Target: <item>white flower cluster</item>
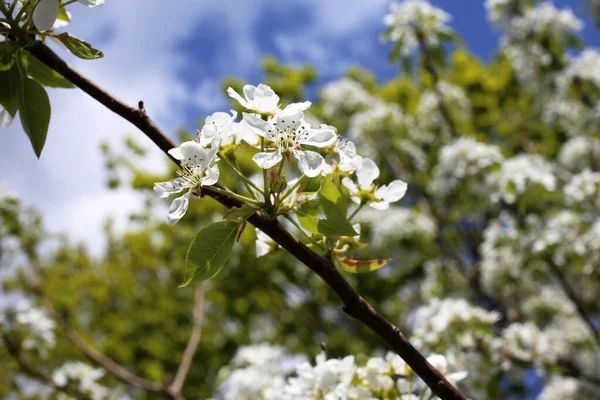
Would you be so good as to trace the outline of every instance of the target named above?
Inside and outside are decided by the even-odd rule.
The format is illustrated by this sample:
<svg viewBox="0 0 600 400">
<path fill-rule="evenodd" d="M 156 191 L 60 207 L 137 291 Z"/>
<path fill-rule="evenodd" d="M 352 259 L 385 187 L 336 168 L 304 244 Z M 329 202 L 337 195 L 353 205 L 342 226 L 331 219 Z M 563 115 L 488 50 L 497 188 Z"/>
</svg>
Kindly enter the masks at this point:
<svg viewBox="0 0 600 400">
<path fill-rule="evenodd" d="M 440 44 L 440 34 L 450 34 L 453 31 L 446 25 L 452 17 L 447 13 L 424 0 L 406 0 L 400 3 L 392 3 L 390 6 L 390 13 L 385 16 L 383 20 L 384 24 L 388 27 L 389 39 L 394 42 L 401 43 L 400 52 L 405 56 L 409 55 L 420 46 L 417 34 L 417 28 L 423 36 L 425 43 L 430 46 L 436 46 Z"/>
<path fill-rule="evenodd" d="M 416 347 L 423 349 L 433 349 L 439 346 L 454 346 L 466 348 L 474 348 L 482 341 L 487 341 L 491 339 L 491 331 L 484 327 L 489 327 L 500 319 L 500 315 L 496 312 L 491 312 L 470 304 L 463 298 L 450 298 L 440 299 L 434 298 L 428 304 L 420 306 L 411 317 L 412 333 L 413 342 Z M 481 328 L 473 329 L 473 325 Z"/>
<path fill-rule="evenodd" d="M 88 396 L 92 400 L 102 400 L 112 398 L 110 391 L 105 387 L 97 383 L 105 374 L 104 370 L 98 368 L 94 368 L 82 362 L 67 362 L 53 372 L 52 377 L 53 383 L 59 386 L 63 387 L 69 384 L 76 384 L 79 392 Z"/>
<path fill-rule="evenodd" d="M 489 20 L 494 23 L 504 23 L 510 20 L 514 15 L 513 10 L 518 8 L 522 0 L 485 0 L 484 6 L 485 6 L 488 16 Z"/>
<path fill-rule="evenodd" d="M 550 380 L 544 387 L 538 398 L 540 400 L 579 400 L 583 399 L 590 400 L 600 400 L 600 393 L 595 385 L 585 383 L 574 378 L 553 376 Z"/>
<path fill-rule="evenodd" d="M 484 229 L 483 234 L 484 239 L 479 248 L 479 253 L 481 256 L 480 266 L 481 282 L 486 292 L 498 296 L 503 299 L 510 299 L 515 286 L 506 283 L 522 280 L 523 266 L 525 261 L 524 240 L 522 240 L 522 234 L 516 229 L 516 222 L 511 216 L 506 213 L 502 213 L 498 219 L 491 221 L 489 225 Z"/>
<path fill-rule="evenodd" d="M 600 139 L 578 136 L 571 139 L 564 143 L 559 153 L 558 158 L 559 163 L 568 169 L 575 172 L 594 167 L 596 165 L 600 163 Z"/>
<path fill-rule="evenodd" d="M 476 141 L 475 139 L 463 137 L 456 140 L 442 147 L 439 153 L 439 160 L 434 173 L 435 179 L 432 184 L 434 192 L 444 195 L 451 191 L 465 179 L 471 177 L 480 177 L 483 185 L 484 176 L 480 175 L 484 172 L 489 172 L 490 168 L 501 163 L 504 159 L 500 150 L 497 146 L 491 145 Z M 483 187 L 481 192 L 488 192 Z"/>
<path fill-rule="evenodd" d="M 372 182 L 379 177 L 379 170 L 372 160 L 357 155 L 354 144 L 339 137 L 335 128 L 326 124 L 314 129 L 307 121 L 304 112 L 311 107 L 311 102 L 293 103 L 282 109 L 279 104 L 280 98 L 269 86 L 261 84 L 256 87 L 251 85 L 243 86 L 243 97 L 230 87 L 227 92 L 246 109 L 241 122 L 236 122 L 237 113 L 233 111 L 231 115 L 219 111 L 208 117 L 196 140 L 187 141 L 177 148 L 169 150 L 169 154 L 180 163 L 179 177 L 170 181 L 155 183 L 154 190 L 161 198 L 166 198 L 173 194 L 185 192 L 183 196 L 175 199 L 170 206 L 168 220 L 174 226 L 188 210 L 191 194 L 199 194 L 200 190 L 217 184 L 220 174 L 218 164 L 221 159 L 242 144 L 260 150 L 252 157 L 256 164 L 264 170 L 280 165 L 279 176 L 283 168 L 282 163 L 296 159 L 298 167 L 303 176 L 310 178 L 328 174 L 345 175 L 344 183 L 351 191 L 352 199 L 358 203 L 381 209 L 387 208 L 390 202 L 398 201 L 406 193 L 406 183 L 399 180 L 393 181 L 388 185 L 379 187 Z M 260 237 L 256 254 L 265 255 L 267 239 Z M 254 184 L 256 191 L 251 196 L 262 197 L 264 190 Z M 358 179 L 358 187 L 348 176 L 355 171 Z M 326 157 L 309 148 L 326 149 Z"/>
<path fill-rule="evenodd" d="M 584 25 L 582 20 L 578 19 L 571 9 L 557 9 L 551 2 L 547 1 L 527 9 L 523 14 L 512 19 L 509 33 L 513 39 L 522 40 L 528 40 L 532 34 L 544 34 L 556 38 L 561 38 L 566 34 L 572 32 L 578 32 L 582 30 Z"/>
<path fill-rule="evenodd" d="M 565 185 L 564 190 L 565 197 L 568 204 L 580 204 L 585 202 L 589 203 L 598 209 L 600 206 L 600 173 L 586 169 L 581 172 L 572 176 L 569 182 Z"/>
<path fill-rule="evenodd" d="M 578 56 L 574 58 L 564 70 L 557 78 L 559 89 L 566 90 L 575 79 L 592 82 L 596 87 L 600 88 L 600 52 L 594 49 L 584 49 Z"/>
<path fill-rule="evenodd" d="M 435 129 L 440 126 L 446 135 L 450 137 L 449 127 L 447 127 L 440 110 L 440 96 L 435 90 L 427 90 L 421 95 L 417 109 L 417 117 L 420 128 L 424 131 L 430 131 Z M 440 93 L 443 99 L 445 107 L 452 113 L 452 117 L 459 120 L 468 120 L 471 116 L 471 103 L 465 94 L 463 89 L 448 82 L 442 81 L 437 84 L 437 89 Z"/>
<path fill-rule="evenodd" d="M 18 331 L 23 338 L 21 345 L 24 349 L 35 350 L 42 354 L 46 353 L 47 349 L 54 347 L 56 341 L 54 332 L 56 325 L 54 321 L 47 316 L 45 312 L 33 306 L 29 301 L 21 300 L 15 304 L 7 307 L 4 311 L 0 312 L 0 329 L 5 331 L 14 335 Z"/>
<path fill-rule="evenodd" d="M 532 155 L 528 154 L 520 154 L 502 163 L 500 171 L 489 176 L 490 182 L 496 189 L 496 192 L 492 194 L 492 200 L 497 201 L 501 199 L 507 203 L 513 203 L 530 188 L 536 186 L 540 186 L 550 192 L 554 191 L 557 184 L 553 165 L 541 156 L 536 154 Z"/>
<path fill-rule="evenodd" d="M 250 346 L 251 363 L 240 364 L 235 357 L 232 363 L 233 372 L 229 372 L 228 367 L 224 371 L 228 375 L 217 396 L 219 399 L 308 400 L 318 398 L 330 400 L 357 400 L 377 398 L 384 399 L 416 399 L 429 393 L 425 385 L 399 356 L 390 352 L 384 357 L 373 357 L 368 359 L 364 365 L 357 365 L 354 356 L 348 356 L 341 359 L 327 359 L 324 353 L 317 355 L 314 365 L 297 358 L 292 358 L 278 347 L 271 350 L 268 345 Z M 433 354 L 426 359 L 455 383 L 467 377 L 465 372 L 453 372 L 444 356 Z M 282 361 L 288 358 L 287 368 Z M 243 347 L 240 352 L 249 353 Z"/>
<path fill-rule="evenodd" d="M 361 84 L 348 78 L 343 78 L 330 83 L 324 86 L 321 92 L 322 105 L 323 109 L 323 115 L 328 118 L 332 118 L 338 115 L 343 115 L 347 113 L 351 113 L 363 108 L 369 107 L 372 103 L 376 101 L 373 96 L 367 92 Z"/>
<path fill-rule="evenodd" d="M 391 207 L 386 212 L 385 218 L 381 218 L 381 214 L 373 210 L 366 209 L 359 213 L 357 217 L 359 222 L 370 224 L 370 242 L 373 247 L 377 248 L 391 242 L 396 242 L 403 239 L 418 238 L 422 238 L 426 240 L 431 240 L 437 234 L 437 226 L 433 220 L 421 212 L 411 209 L 399 207 Z"/>
<path fill-rule="evenodd" d="M 548 337 L 541 331 L 537 325 L 532 322 L 524 323 L 513 323 L 503 330 L 502 335 L 503 350 L 508 356 L 508 360 L 513 358 L 520 362 L 532 362 L 539 366 L 545 361 L 556 361 L 552 346 Z M 504 364 L 505 369 L 510 369 L 510 360 Z"/>
</svg>

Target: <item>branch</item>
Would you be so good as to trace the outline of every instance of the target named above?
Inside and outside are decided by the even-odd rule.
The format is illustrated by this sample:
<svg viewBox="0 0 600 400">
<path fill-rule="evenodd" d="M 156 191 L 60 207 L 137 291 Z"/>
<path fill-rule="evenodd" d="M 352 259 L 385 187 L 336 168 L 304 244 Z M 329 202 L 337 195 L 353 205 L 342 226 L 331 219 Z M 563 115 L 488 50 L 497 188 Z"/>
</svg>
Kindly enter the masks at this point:
<svg viewBox="0 0 600 400">
<path fill-rule="evenodd" d="M 444 102 L 444 96 L 439 87 L 440 78 L 427 51 L 427 46 L 423 32 L 416 26 L 415 32 L 423 57 L 423 65 L 426 71 L 431 75 L 435 92 L 438 98 L 438 107 L 441 115 L 449 130 L 452 137 L 457 137 L 457 129 L 450 115 L 450 113 Z"/>
<path fill-rule="evenodd" d="M 55 322 L 59 324 L 65 332 L 70 341 L 86 355 L 89 359 L 102 367 L 108 372 L 124 383 L 131 386 L 147 391 L 157 393 L 165 393 L 165 388 L 160 384 L 138 376 L 130 372 L 125 368 L 87 343 L 75 329 L 70 325 L 69 321 L 56 310 L 42 289 L 40 279 L 40 270 L 33 262 L 32 267 L 32 284 L 34 292 L 41 302 L 44 308 Z"/>
<path fill-rule="evenodd" d="M 575 291 L 570 285 L 565 276 L 558 266 L 549 258 L 545 258 L 552 273 L 557 279 L 566 295 L 574 304 L 579 315 L 588 326 L 599 345 L 600 343 L 600 333 L 597 327 L 593 324 L 591 316 L 584 304 Z"/>
<path fill-rule="evenodd" d="M 180 365 L 176 373 L 176 375 L 172 383 L 167 390 L 173 399 L 182 399 L 181 392 L 187 376 L 191 367 L 193 359 L 201 339 L 201 328 L 204 317 L 204 284 L 201 282 L 196 285 L 195 296 L 195 302 L 193 310 L 193 329 L 188 343 L 184 351 Z"/>
<path fill-rule="evenodd" d="M 66 386 L 56 384 L 52 378 L 45 375 L 31 366 L 20 351 L 20 347 L 14 344 L 7 334 L 2 335 L 2 340 L 8 353 L 13 357 L 19 366 L 19 368 L 24 374 L 41 381 L 51 386 L 56 390 L 74 397 L 77 398 L 83 398 L 78 393 L 71 390 Z"/>
<path fill-rule="evenodd" d="M 361 297 L 335 267 L 330 259 L 320 256 L 296 239 L 275 220 L 270 220 L 262 213 L 255 213 L 249 218 L 249 222 L 272 238 L 276 242 L 324 280 L 337 295 L 344 304 L 343 309 L 348 315 L 363 323 L 384 340 L 404 360 L 438 397 L 445 400 L 456 399 L 466 400 L 465 396 L 449 382 L 444 377 L 436 368 L 432 366 L 418 350 L 414 348 L 397 327 L 391 324 Z M 148 117 L 145 113 L 118 100 L 73 69 L 49 48 L 39 41 L 27 49 L 42 62 L 63 76 L 99 102 L 137 127 L 165 153 L 176 146 Z M 242 206 L 243 202 L 206 190 L 205 194 L 213 198 L 229 208 Z"/>
</svg>

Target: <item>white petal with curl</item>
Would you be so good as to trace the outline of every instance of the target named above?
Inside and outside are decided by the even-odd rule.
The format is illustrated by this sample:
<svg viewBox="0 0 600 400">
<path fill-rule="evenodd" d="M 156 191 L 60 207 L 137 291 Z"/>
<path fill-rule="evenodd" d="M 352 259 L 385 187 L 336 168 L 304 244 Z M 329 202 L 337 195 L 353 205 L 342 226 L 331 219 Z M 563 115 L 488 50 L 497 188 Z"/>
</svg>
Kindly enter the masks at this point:
<svg viewBox="0 0 600 400">
<path fill-rule="evenodd" d="M 219 178 L 220 172 L 217 165 L 214 165 L 206 170 L 205 175 L 201 180 L 201 185 L 204 186 L 209 186 L 213 185 L 217 182 Z"/>
<path fill-rule="evenodd" d="M 294 151 L 294 155 L 298 161 L 298 166 L 304 175 L 310 178 L 319 175 L 323 167 L 324 159 L 319 153 L 312 151 Z"/>
<path fill-rule="evenodd" d="M 228 95 L 232 98 L 238 101 L 244 108 L 249 109 L 251 108 L 249 103 L 236 92 L 233 88 L 229 87 L 227 90 Z"/>
<path fill-rule="evenodd" d="M 186 189 L 185 180 L 181 178 L 176 178 L 172 180 L 165 182 L 158 182 L 154 184 L 154 190 L 157 195 L 161 198 L 165 198 L 172 194 L 181 192 Z"/>
<path fill-rule="evenodd" d="M 261 152 L 254 155 L 253 159 L 257 165 L 261 168 L 266 169 L 270 168 L 282 161 L 283 157 L 280 151 L 276 151 L 274 152 Z"/>
<path fill-rule="evenodd" d="M 342 184 L 348 189 L 351 195 L 358 193 L 359 190 L 358 189 L 357 185 L 348 177 L 344 177 L 342 180 Z"/>
<path fill-rule="evenodd" d="M 105 4 L 105 0 L 78 0 L 78 2 L 88 7 L 94 7 L 99 6 Z"/>
<path fill-rule="evenodd" d="M 337 140 L 337 135 L 334 129 L 327 127 L 328 128 L 310 129 L 306 129 L 299 139 L 297 143 L 314 146 L 321 148 L 330 146 L 334 144 Z"/>
<path fill-rule="evenodd" d="M 363 158 L 361 166 L 356 172 L 358 183 L 362 188 L 368 188 L 372 186 L 375 179 L 379 177 L 380 173 L 379 169 L 375 163 L 375 162 L 368 158 Z"/>
<path fill-rule="evenodd" d="M 407 183 L 400 180 L 395 180 L 389 184 L 378 188 L 375 193 L 375 197 L 383 200 L 389 203 L 396 202 L 403 198 L 406 193 L 407 189 Z"/>
<path fill-rule="evenodd" d="M 168 220 L 171 225 L 175 225 L 185 214 L 189 206 L 189 202 L 191 191 L 189 191 L 180 197 L 175 199 L 171 204 L 169 208 Z"/>
<path fill-rule="evenodd" d="M 39 31 L 43 31 L 48 30 L 52 28 L 58 16 L 59 12 L 59 4 L 58 0 L 41 0 L 39 4 L 36 7 L 33 13 L 33 21 L 35 25 Z"/>
</svg>

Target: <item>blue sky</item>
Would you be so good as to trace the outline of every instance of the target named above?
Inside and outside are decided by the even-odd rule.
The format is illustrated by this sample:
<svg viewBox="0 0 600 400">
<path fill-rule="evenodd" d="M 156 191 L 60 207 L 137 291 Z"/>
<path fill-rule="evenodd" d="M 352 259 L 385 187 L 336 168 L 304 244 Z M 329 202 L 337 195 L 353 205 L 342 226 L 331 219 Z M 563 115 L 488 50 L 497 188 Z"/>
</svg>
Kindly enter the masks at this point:
<svg viewBox="0 0 600 400">
<path fill-rule="evenodd" d="M 73 21 L 67 31 L 92 43 L 105 52 L 105 58 L 94 61 L 79 60 L 57 48 L 58 53 L 76 68 L 118 97 L 133 105 L 142 99 L 150 116 L 172 135 L 183 125 L 193 130 L 202 116 L 227 107 L 227 99 L 218 86 L 224 76 L 239 76 L 254 84 L 261 82 L 259 63 L 263 56 L 270 54 L 285 62 L 295 64 L 311 63 L 319 70 L 321 83 L 341 77 L 350 66 L 359 65 L 374 71 L 382 81 L 398 73 L 398 67 L 388 63 L 389 46 L 380 42 L 382 19 L 391 3 L 387 0 L 207 0 L 202 1 L 126 0 L 108 0 L 106 5 L 91 9 L 76 3 L 71 6 Z M 130 190 L 106 191 L 103 159 L 99 150 L 100 142 L 107 141 L 118 149 L 127 133 L 135 136 L 151 151 L 141 168 L 160 170 L 165 169 L 166 159 L 142 134 L 79 90 L 48 90 L 52 103 L 52 118 L 46 147 L 39 161 L 34 157 L 29 144 L 17 121 L 6 131 L 0 132 L 0 178 L 29 205 L 35 206 L 43 212 L 47 225 L 56 231 L 66 231 L 75 240 L 83 240 L 96 251 L 102 248 L 102 225 L 108 216 L 115 218 L 117 228 L 128 229 L 127 214 L 138 207 L 140 196 Z M 434 0 L 453 16 L 452 26 L 465 40 L 469 48 L 483 59 L 491 58 L 500 35 L 487 22 L 482 0 Z M 591 47 L 600 47 L 600 35 L 587 16 L 582 0 L 555 0 L 557 6 L 568 6 L 587 21 L 583 37 Z"/>
</svg>

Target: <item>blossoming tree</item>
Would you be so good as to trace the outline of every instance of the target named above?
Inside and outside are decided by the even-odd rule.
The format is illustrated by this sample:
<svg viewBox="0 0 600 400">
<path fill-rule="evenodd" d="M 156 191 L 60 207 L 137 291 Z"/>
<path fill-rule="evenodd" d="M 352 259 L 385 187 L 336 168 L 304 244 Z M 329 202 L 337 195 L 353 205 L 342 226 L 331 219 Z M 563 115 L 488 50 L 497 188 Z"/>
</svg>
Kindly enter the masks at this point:
<svg viewBox="0 0 600 400">
<path fill-rule="evenodd" d="M 267 59 L 265 84 L 252 85 L 232 80 L 227 87 L 234 111 L 213 113 L 193 136 L 185 132 L 178 147 L 154 124 L 143 108 L 124 104 L 67 65 L 44 42 L 58 39 L 73 55 L 90 60 L 103 54 L 66 31 L 70 17 L 67 8 L 75 1 L 49 0 L 0 1 L 0 124 L 9 125 L 17 114 L 38 158 L 42 154 L 50 118 L 50 103 L 44 87 L 79 88 L 136 126 L 173 160 L 176 166 L 166 177 L 151 176 L 123 161 L 145 153 L 129 139 L 130 156 L 115 155 L 107 144 L 104 148 L 115 186 L 127 175 L 135 188 L 149 195 L 147 207 L 131 218 L 143 228 L 120 237 L 107 225 L 108 248 L 99 261 L 66 241 L 51 243 L 34 211 L 24 209 L 7 189 L 0 190 L 0 263 L 13 267 L 25 264 L 7 285 L 21 299 L 0 313 L 0 359 L 8 365 L 0 393 L 39 398 L 121 398 L 328 399 L 499 399 L 537 394 L 543 399 L 598 398 L 600 351 L 600 222 L 600 54 L 579 40 L 582 22 L 568 9 L 557 9 L 550 1 L 486 0 L 489 21 L 504 32 L 498 56 L 486 66 L 471 56 L 453 31 L 449 14 L 422 0 L 408 0 L 392 5 L 383 22 L 383 38 L 392 42 L 391 59 L 399 62 L 399 77 L 379 85 L 368 71 L 352 69 L 345 78 L 326 84 L 313 103 L 300 97 L 315 76 L 310 70 L 289 68 Z M 153 206 L 173 197 L 165 217 Z M 342 301 L 344 313 L 360 323 L 352 323 L 336 309 Z M 78 1 L 85 6 L 99 6 L 103 1 Z M 182 304 L 193 304 L 192 319 Z M 283 85 L 281 76 L 295 77 Z"/>
</svg>

